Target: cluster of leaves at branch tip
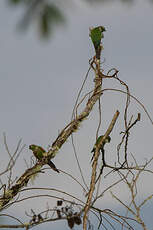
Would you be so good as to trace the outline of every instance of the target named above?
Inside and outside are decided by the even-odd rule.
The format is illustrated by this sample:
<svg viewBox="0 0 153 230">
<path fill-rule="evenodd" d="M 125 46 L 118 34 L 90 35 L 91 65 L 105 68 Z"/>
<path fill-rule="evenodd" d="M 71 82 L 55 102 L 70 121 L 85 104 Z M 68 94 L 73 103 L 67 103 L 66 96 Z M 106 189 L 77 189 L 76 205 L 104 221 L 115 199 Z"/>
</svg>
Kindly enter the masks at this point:
<svg viewBox="0 0 153 230">
<path fill-rule="evenodd" d="M 105 27 L 101 26 L 97 26 L 99 27 L 89 28 L 90 32 L 89 36 L 90 34 L 90 36 L 95 49 L 96 54 L 96 58 L 99 59 L 100 59 L 100 55 L 102 47 L 101 42 L 102 38 L 104 38 L 104 36 L 103 32 L 107 31 L 106 30 Z"/>
<path fill-rule="evenodd" d="M 57 216 L 60 220 L 62 217 L 66 217 L 67 221 L 67 223 L 70 229 L 72 229 L 76 223 L 76 225 L 80 225 L 82 222 L 81 218 L 79 213 L 74 211 L 73 203 L 72 205 L 71 203 L 68 207 L 67 205 L 63 207 L 58 207 L 63 205 L 63 201 L 62 200 L 58 200 L 57 202 L 57 206 L 58 208 L 56 210 Z"/>
<path fill-rule="evenodd" d="M 29 146 L 29 149 L 32 150 L 33 153 L 37 160 L 41 162 L 42 161 L 44 161 L 44 156 L 45 158 L 45 163 L 50 166 L 50 168 L 59 173 L 59 171 L 51 160 L 47 157 L 46 158 L 47 154 L 46 151 L 40 146 L 38 146 L 33 144 Z"/>
</svg>

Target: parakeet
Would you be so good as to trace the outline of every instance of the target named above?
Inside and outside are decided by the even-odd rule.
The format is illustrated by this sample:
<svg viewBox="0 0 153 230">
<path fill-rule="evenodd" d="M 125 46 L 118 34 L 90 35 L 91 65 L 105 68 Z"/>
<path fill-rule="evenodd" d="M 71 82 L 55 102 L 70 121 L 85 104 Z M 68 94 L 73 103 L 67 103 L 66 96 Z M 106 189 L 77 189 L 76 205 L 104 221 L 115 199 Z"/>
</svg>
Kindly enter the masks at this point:
<svg viewBox="0 0 153 230">
<path fill-rule="evenodd" d="M 90 29 L 90 36 L 94 46 L 96 54 L 96 58 L 100 59 L 101 43 L 101 39 L 104 37 L 103 32 L 106 31 L 105 27 L 101 26 L 97 26 L 99 27 L 91 28 Z"/>
<path fill-rule="evenodd" d="M 29 149 L 33 151 L 33 153 L 36 158 L 37 159 L 39 160 L 37 161 L 41 161 L 42 160 L 44 156 L 43 153 L 47 152 L 40 146 L 38 146 L 33 144 L 29 146 Z M 53 162 L 48 159 L 48 162 L 47 163 L 51 168 L 52 169 L 57 172 L 59 173 L 59 171 L 53 163 Z"/>
<path fill-rule="evenodd" d="M 98 137 L 94 146 L 91 152 L 94 152 L 95 153 L 96 148 L 98 144 L 99 144 L 103 137 L 103 135 L 102 135 Z M 105 144 L 110 142 L 111 141 L 111 137 L 109 135 L 105 140 L 105 141 L 102 145 L 101 147 L 100 145 L 100 150 L 103 150 Z M 92 161 L 94 157 L 94 153 L 91 160 Z"/>
</svg>

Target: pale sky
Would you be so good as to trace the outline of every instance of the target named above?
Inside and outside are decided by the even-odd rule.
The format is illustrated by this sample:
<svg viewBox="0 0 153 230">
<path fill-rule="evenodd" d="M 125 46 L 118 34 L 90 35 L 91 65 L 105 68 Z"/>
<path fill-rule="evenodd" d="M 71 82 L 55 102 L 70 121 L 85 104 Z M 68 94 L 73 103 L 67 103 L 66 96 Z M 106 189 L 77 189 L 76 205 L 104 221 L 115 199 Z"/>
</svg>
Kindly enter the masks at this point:
<svg viewBox="0 0 153 230">
<path fill-rule="evenodd" d="M 122 4 L 119 2 L 107 3 L 92 7 L 84 3 L 67 5 L 64 9 L 67 21 L 65 26 L 58 27 L 50 40 L 46 41 L 39 38 L 37 27 L 33 24 L 27 32 L 22 33 L 16 30 L 16 25 L 21 17 L 22 13 L 22 9 L 9 8 L 4 0 L 0 1 L 0 27 L 1 31 L 0 42 L 0 107 L 1 105 L 0 134 L 1 158 L 6 159 L 3 141 L 3 132 L 5 132 L 8 138 L 8 144 L 12 152 L 21 137 L 26 147 L 18 161 L 17 176 L 20 176 L 26 168 L 24 159 L 30 162 L 31 153 L 28 149 L 29 145 L 34 143 L 42 146 L 45 148 L 55 140 L 59 132 L 70 120 L 73 107 L 77 94 L 88 68 L 88 61 L 93 55 L 93 48 L 89 36 L 89 27 L 92 26 L 102 25 L 106 27 L 106 31 L 103 42 L 104 46 L 103 57 L 105 61 L 103 68 L 105 72 L 114 67 L 119 70 L 119 77 L 128 84 L 131 94 L 135 96 L 146 106 L 151 117 L 153 117 L 153 105 L 152 101 L 153 83 L 153 75 L 152 71 L 153 59 L 153 4 L 148 1 L 139 0 L 132 4 Z M 129 146 L 129 152 L 134 154 L 141 163 L 152 157 L 152 136 L 153 132 L 151 123 L 141 107 L 132 100 L 129 116 L 133 114 L 136 118 L 138 111 L 142 116 L 141 123 L 138 124 L 131 135 Z M 77 151 L 85 177 L 87 177 L 89 182 L 89 172 L 91 169 L 89 153 L 95 140 L 96 130 L 98 123 L 97 109 L 94 109 L 89 119 L 82 124 L 79 131 L 75 135 L 75 142 Z M 111 135 L 112 140 L 111 144 L 106 148 L 108 152 L 114 153 L 116 144 L 119 142 L 119 131 L 124 127 L 120 124 L 123 118 L 123 110 L 124 96 L 116 93 L 107 93 L 102 104 L 103 111 L 102 120 L 102 132 L 105 132 L 115 110 L 118 109 L 121 113 L 120 119 L 117 124 Z M 82 190 L 75 184 L 70 186 L 70 181 L 62 175 L 58 175 L 53 172 L 48 176 L 41 175 L 34 187 L 47 186 L 56 187 L 69 192 L 85 200 Z M 54 161 L 57 167 L 79 178 L 80 178 L 70 139 L 62 148 Z M 140 183 L 140 197 L 147 194 L 152 194 L 153 190 L 153 186 L 148 177 Z M 149 207 L 145 212 L 146 223 L 151 230 L 151 213 L 152 207 Z M 103 202 L 103 206 L 108 207 L 117 207 L 115 202 L 107 199 Z M 107 81 L 104 86 L 111 88 L 120 86 L 114 82 Z M 24 206 L 27 211 L 31 209 L 31 203 L 25 203 Z M 91 80 L 88 80 L 86 87 L 92 87 Z M 120 196 L 125 200 L 124 187 Z M 59 229 L 61 225 L 55 223 L 53 227 Z M 33 202 L 38 210 L 37 202 Z M 44 200 L 41 204 L 45 208 Z M 18 209 L 24 211 L 18 205 Z M 89 78 L 94 77 L 91 73 Z M 103 183 L 109 183 L 109 180 Z M 149 202 L 153 205 L 153 201 Z"/>
</svg>

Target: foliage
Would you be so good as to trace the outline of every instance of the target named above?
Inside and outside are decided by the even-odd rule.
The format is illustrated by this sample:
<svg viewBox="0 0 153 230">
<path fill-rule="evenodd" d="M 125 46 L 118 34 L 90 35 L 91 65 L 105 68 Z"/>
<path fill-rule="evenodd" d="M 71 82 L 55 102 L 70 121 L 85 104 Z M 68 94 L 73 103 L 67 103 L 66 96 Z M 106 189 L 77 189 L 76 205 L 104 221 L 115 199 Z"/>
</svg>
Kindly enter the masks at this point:
<svg viewBox="0 0 153 230">
<path fill-rule="evenodd" d="M 48 38 L 48 37 L 52 32 L 55 29 L 53 28 L 59 24 L 63 24 L 65 22 L 65 18 L 60 8 L 55 5 L 55 3 L 50 3 L 49 1 L 39 0 L 10 0 L 10 3 L 16 5 L 23 5 L 25 9 L 25 12 L 23 17 L 21 21 L 20 22 L 19 27 L 22 29 L 26 29 L 31 23 L 34 19 L 37 21 L 40 33 L 44 38 Z"/>
<path fill-rule="evenodd" d="M 21 5 L 25 8 L 25 12 L 19 24 L 20 25 L 20 29 L 24 29 L 28 27 L 34 20 L 38 23 L 39 30 L 41 35 L 45 38 L 49 38 L 49 37 L 57 26 L 57 25 L 61 25 L 65 23 L 65 13 L 61 7 L 60 6 L 60 2 L 45 0 L 8 0 L 11 5 L 18 6 L 16 5 Z M 107 3 L 115 1 L 113 0 L 85 0 L 88 4 L 94 5 L 100 3 Z M 137 0 L 118 0 L 124 3 L 133 3 Z M 67 2 L 67 10 L 69 10 L 69 6 Z"/>
</svg>

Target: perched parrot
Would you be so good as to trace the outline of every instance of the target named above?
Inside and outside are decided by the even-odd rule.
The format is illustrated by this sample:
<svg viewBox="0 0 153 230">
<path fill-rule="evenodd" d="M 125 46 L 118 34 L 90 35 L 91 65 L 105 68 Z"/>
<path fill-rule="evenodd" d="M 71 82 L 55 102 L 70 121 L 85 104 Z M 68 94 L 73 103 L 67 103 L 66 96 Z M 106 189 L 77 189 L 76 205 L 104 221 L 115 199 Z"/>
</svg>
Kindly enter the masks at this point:
<svg viewBox="0 0 153 230">
<path fill-rule="evenodd" d="M 101 39 L 104 37 L 103 32 L 106 31 L 105 27 L 101 26 L 97 26 L 99 27 L 91 28 L 90 29 L 90 36 L 94 46 L 96 54 L 96 58 L 100 59 L 99 55 L 100 57 L 101 45 Z"/>
<path fill-rule="evenodd" d="M 100 142 L 103 137 L 103 135 L 102 135 L 98 137 L 94 146 L 91 152 L 94 152 L 95 154 L 96 147 Z M 100 148 L 100 150 L 103 150 L 105 144 L 110 142 L 111 141 L 111 137 L 109 135 L 105 140 L 105 141 Z M 94 153 L 91 160 L 92 161 L 94 157 Z"/>
<path fill-rule="evenodd" d="M 37 160 L 38 158 L 38 161 L 41 161 L 44 156 L 43 153 L 47 152 L 40 146 L 38 146 L 33 144 L 29 146 L 29 149 L 33 151 L 34 156 L 35 156 Z M 53 162 L 48 159 L 48 162 L 47 163 L 51 168 L 52 169 L 57 172 L 59 173 L 59 171 L 53 163 Z"/>
</svg>

